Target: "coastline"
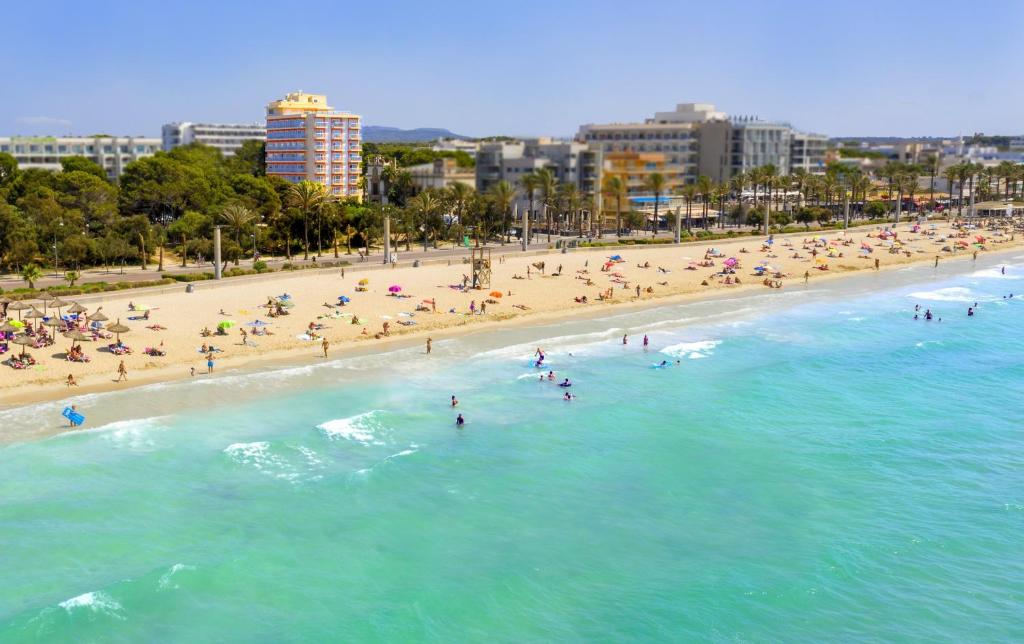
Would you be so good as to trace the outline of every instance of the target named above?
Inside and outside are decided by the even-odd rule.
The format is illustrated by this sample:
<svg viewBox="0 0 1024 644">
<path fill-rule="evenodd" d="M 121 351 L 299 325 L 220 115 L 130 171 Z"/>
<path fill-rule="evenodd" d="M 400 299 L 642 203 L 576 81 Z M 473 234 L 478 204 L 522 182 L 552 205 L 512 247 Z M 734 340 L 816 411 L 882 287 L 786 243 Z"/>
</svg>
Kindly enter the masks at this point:
<svg viewBox="0 0 1024 644">
<path fill-rule="evenodd" d="M 544 281 L 543 290 L 552 300 L 543 305 L 528 310 L 470 317 L 444 318 L 428 328 L 396 328 L 391 336 L 378 339 L 368 336 L 326 332 L 331 344 L 330 359 L 359 357 L 421 346 L 427 337 L 443 341 L 473 333 L 492 333 L 499 329 L 515 329 L 527 326 L 597 318 L 624 312 L 727 297 L 744 297 L 772 292 L 753 278 L 736 287 L 701 287 L 692 279 L 638 298 L 617 297 L 613 301 L 570 306 L 573 291 L 583 290 L 582 284 L 534 278 L 533 283 Z M 70 391 L 60 376 L 24 383 L 17 378 L 26 375 L 7 368 L 0 384 L 0 412 L 31 404 L 115 391 L 126 391 L 159 383 L 190 380 L 189 366 L 197 364 L 201 356 L 167 360 L 164 364 L 153 361 L 141 368 L 133 368 L 128 383 L 115 383 L 110 376 L 114 363 L 112 356 L 99 356 L 93 360 L 109 362 L 110 369 L 81 379 L 81 386 Z M 606 248 L 581 249 L 565 254 L 514 256 L 494 266 L 507 272 L 524 271 L 527 263 L 534 260 L 565 263 L 567 270 L 615 252 L 626 255 L 625 275 L 640 281 L 634 262 L 643 260 L 671 264 L 672 275 L 681 275 L 680 259 L 671 255 L 689 252 L 695 255 L 709 247 L 709 243 L 693 242 L 681 245 L 624 247 L 611 252 Z M 243 346 L 216 360 L 218 371 L 249 373 L 324 362 L 318 342 L 290 343 L 249 352 Z M 781 293 L 833 284 L 838 278 L 875 273 L 866 263 L 849 265 L 838 259 L 834 271 L 815 272 L 807 287 L 796 274 L 786 280 Z M 446 266 L 401 267 L 388 272 L 394 279 L 406 282 L 420 278 L 416 288 L 425 294 L 429 282 L 463 272 L 463 263 Z M 258 289 L 271 290 L 278 286 L 300 286 L 295 277 L 307 277 L 300 285 L 323 287 L 334 280 L 329 274 L 314 276 L 287 275 L 281 280 L 267 280 L 254 283 Z M 878 272 L 882 273 L 933 262 L 934 253 L 919 252 L 910 257 L 885 257 Z M 978 257 L 987 259 L 1020 249 L 1022 242 L 1008 240 Z M 756 237 L 712 244 L 729 254 L 745 244 L 753 247 Z M 112 308 L 141 295 L 133 293 L 104 299 L 104 306 Z M 941 253 L 943 263 L 953 261 L 959 264 L 972 258 L 970 251 L 953 254 Z M 519 289 L 521 282 L 510 282 L 507 275 L 496 277 L 502 288 Z M 181 297 L 179 293 L 142 295 L 158 305 L 163 298 Z M 223 282 L 214 289 L 205 290 L 206 296 L 229 293 Z M 791 233 L 775 239 L 795 241 L 809 236 L 802 233 Z M 383 304 L 394 305 L 398 299 L 373 295 Z M 859 236 L 876 228 L 851 229 L 851 234 Z M 706 277 L 705 270 L 698 270 L 684 277 Z M 327 309 L 312 308 L 301 320 Z M 216 382 L 219 374 L 196 376 Z M 453 295 L 465 301 L 477 293 Z M 760 259 L 760 253 L 750 252 L 750 260 Z M 254 286 L 238 284 L 232 291 Z M 153 318 L 160 322 L 165 316 L 159 312 Z M 656 279 L 649 268 L 646 279 Z M 381 272 L 377 270 L 368 272 L 371 277 Z M 740 274 L 746 278 L 747 266 Z M 850 256 L 852 262 L 864 261 Z M 556 283 L 561 288 L 547 288 Z M 362 271 L 353 274 L 362 278 Z"/>
</svg>

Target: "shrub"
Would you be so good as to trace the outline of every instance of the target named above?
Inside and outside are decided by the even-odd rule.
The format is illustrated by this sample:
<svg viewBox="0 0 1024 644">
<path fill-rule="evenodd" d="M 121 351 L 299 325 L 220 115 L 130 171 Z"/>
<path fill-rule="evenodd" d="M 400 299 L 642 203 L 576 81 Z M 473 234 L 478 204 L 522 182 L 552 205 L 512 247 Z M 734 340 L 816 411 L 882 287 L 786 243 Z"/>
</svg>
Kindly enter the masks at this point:
<svg viewBox="0 0 1024 644">
<path fill-rule="evenodd" d="M 257 273 L 263 273 L 269 270 L 268 264 L 264 260 L 259 260 L 253 263 L 253 270 Z"/>
</svg>

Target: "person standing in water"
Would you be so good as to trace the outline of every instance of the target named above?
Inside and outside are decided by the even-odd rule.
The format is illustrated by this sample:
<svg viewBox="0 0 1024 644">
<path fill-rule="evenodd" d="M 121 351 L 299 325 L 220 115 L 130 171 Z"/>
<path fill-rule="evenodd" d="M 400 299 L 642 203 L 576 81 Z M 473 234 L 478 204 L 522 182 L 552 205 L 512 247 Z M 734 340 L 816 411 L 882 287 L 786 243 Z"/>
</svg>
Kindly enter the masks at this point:
<svg viewBox="0 0 1024 644">
<path fill-rule="evenodd" d="M 428 355 L 431 354 L 432 350 L 432 338 L 428 337 L 426 341 L 426 352 Z"/>
<path fill-rule="evenodd" d="M 464 426 L 465 422 L 463 415 L 460 412 L 457 417 L 456 421 L 456 425 L 460 428 Z"/>
<path fill-rule="evenodd" d="M 459 403 L 454 393 L 451 397 L 451 407 L 456 407 Z"/>
<path fill-rule="evenodd" d="M 628 335 L 626 334 L 624 334 L 622 339 L 622 343 L 623 345 L 627 345 L 628 343 Z"/>
<path fill-rule="evenodd" d="M 643 350 L 647 352 L 649 344 L 649 339 L 646 333 L 643 337 L 643 343 L 642 341 Z"/>
</svg>

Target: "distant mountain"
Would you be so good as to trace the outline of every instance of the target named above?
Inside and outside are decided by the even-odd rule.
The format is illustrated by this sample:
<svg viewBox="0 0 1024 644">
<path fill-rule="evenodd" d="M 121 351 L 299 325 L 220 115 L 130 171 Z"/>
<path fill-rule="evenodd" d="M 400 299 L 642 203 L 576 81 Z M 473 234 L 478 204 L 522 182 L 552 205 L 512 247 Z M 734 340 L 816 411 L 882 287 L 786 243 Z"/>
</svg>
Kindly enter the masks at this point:
<svg viewBox="0 0 1024 644">
<path fill-rule="evenodd" d="M 438 128 L 428 128 L 402 129 L 393 127 L 368 125 L 362 128 L 363 141 L 380 143 L 393 142 L 399 142 L 403 143 L 432 141 L 441 138 L 469 138 L 454 133 L 446 129 Z"/>
</svg>

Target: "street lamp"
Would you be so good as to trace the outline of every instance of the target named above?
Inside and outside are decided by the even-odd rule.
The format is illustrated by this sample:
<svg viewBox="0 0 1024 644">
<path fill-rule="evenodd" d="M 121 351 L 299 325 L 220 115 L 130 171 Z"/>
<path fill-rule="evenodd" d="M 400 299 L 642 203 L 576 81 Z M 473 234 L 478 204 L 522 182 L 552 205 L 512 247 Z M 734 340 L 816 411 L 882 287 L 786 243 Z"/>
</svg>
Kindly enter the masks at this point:
<svg viewBox="0 0 1024 644">
<path fill-rule="evenodd" d="M 57 231 L 55 227 L 53 234 L 53 247 L 55 259 L 55 277 L 59 278 L 59 262 L 57 242 Z M 64 224 L 62 220 L 58 220 L 58 225 L 62 228 Z"/>
</svg>

